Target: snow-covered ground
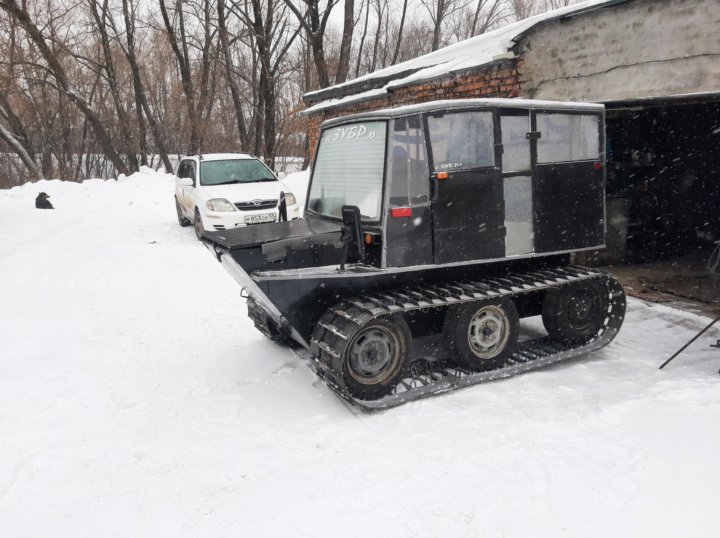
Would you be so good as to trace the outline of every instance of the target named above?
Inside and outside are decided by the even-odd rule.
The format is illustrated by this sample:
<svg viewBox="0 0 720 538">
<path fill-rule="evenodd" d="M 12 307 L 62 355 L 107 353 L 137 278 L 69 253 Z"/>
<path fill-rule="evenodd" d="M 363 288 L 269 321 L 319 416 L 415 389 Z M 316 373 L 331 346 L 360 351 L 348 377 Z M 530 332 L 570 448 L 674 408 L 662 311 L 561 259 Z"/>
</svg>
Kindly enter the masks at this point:
<svg viewBox="0 0 720 538">
<path fill-rule="evenodd" d="M 468 388 L 371 416 L 351 411 L 324 387 L 292 352 L 270 343 L 252 328 L 236 283 L 195 239 L 192 230 L 176 225 L 170 177 L 147 173 L 119 181 L 43 182 L 0 193 L 0 537 L 362 536 L 649 537 L 718 537 L 720 489 L 720 352 L 707 346 L 719 333 L 714 329 L 662 372 L 656 367 L 709 320 L 693 315 L 631 299 L 623 331 L 612 345 L 585 359 L 495 383 Z M 50 193 L 55 211 L 35 210 L 33 200 L 40 190 Z"/>
</svg>

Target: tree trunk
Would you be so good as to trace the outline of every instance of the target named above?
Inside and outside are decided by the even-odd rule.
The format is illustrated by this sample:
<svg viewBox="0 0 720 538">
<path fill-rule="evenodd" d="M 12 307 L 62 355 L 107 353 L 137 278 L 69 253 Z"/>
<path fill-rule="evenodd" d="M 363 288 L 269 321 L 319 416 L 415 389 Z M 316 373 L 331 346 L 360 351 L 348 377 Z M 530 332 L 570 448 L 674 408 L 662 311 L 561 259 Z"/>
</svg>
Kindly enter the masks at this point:
<svg viewBox="0 0 720 538">
<path fill-rule="evenodd" d="M 103 0 L 102 13 L 98 12 L 98 2 L 95 0 L 91 0 L 90 5 L 92 14 L 97 26 L 105 64 L 104 68 L 107 75 L 107 81 L 112 97 L 113 103 L 117 113 L 118 124 L 121 135 L 121 142 L 125 149 L 125 153 L 129 163 L 131 172 L 136 172 L 139 168 L 136 150 L 126 111 L 123 105 L 117 80 L 114 63 L 110 47 L 110 42 L 107 30 L 106 19 L 109 15 L 108 10 L 108 0 Z"/>
<path fill-rule="evenodd" d="M 29 172 L 33 175 L 33 179 L 41 179 L 42 175 L 36 164 L 16 137 L 0 122 L 0 136 L 15 152 L 19 157 Z"/>
<path fill-rule="evenodd" d="M 405 20 L 407 11 L 408 0 L 403 0 L 403 8 L 399 28 L 397 40 L 393 55 L 391 64 L 394 65 L 397 63 L 401 46 L 404 27 Z"/>
<path fill-rule="evenodd" d="M 158 151 L 167 173 L 172 173 L 173 169 L 160 128 L 149 106 L 142 81 L 140 70 L 135 51 L 135 24 L 134 13 L 131 14 L 127 0 L 123 0 L 123 12 L 126 29 L 127 48 L 126 55 L 132 71 L 133 82 L 136 104 L 136 112 L 138 116 L 138 121 L 141 126 L 141 149 L 143 145 L 142 142 L 145 138 L 144 131 L 143 110 L 151 129 Z"/>
<path fill-rule="evenodd" d="M 343 30 L 341 42 L 340 52 L 335 82 L 336 84 L 345 82 L 349 71 L 350 63 L 350 56 L 355 22 L 354 19 L 354 0 L 345 0 L 344 7 L 344 17 Z"/>
<path fill-rule="evenodd" d="M 217 0 L 218 20 L 219 37 L 222 50 L 224 55 L 226 80 L 230 89 L 239 135 L 241 150 L 247 151 L 249 144 L 248 136 L 239 88 L 235 79 L 234 70 L 228 37 L 227 27 L 225 15 L 225 0 Z"/>
<path fill-rule="evenodd" d="M 366 39 L 369 21 L 369 16 L 370 0 L 365 0 L 366 6 L 365 21 L 360 43 L 358 49 L 358 53 L 355 74 L 356 79 L 360 73 L 362 56 L 364 45 L 365 39 Z"/>
</svg>

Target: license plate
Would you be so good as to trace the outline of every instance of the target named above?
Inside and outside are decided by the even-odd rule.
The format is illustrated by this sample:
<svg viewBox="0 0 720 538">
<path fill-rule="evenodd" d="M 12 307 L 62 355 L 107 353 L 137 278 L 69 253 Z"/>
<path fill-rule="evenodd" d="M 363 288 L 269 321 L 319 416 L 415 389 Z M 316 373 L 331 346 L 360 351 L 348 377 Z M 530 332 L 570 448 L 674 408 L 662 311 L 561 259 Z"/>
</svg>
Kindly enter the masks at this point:
<svg viewBox="0 0 720 538">
<path fill-rule="evenodd" d="M 271 222 L 275 221 L 275 215 L 271 213 L 266 214 L 252 215 L 245 216 L 245 223 L 250 224 L 260 223 L 265 222 Z"/>
</svg>

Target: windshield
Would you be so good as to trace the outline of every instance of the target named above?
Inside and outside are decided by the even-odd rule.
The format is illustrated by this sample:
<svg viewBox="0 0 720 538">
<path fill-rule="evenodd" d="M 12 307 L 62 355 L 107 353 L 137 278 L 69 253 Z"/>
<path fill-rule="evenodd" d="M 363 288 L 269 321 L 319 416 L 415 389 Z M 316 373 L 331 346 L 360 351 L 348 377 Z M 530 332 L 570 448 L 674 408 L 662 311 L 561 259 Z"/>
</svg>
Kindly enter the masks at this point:
<svg viewBox="0 0 720 538">
<path fill-rule="evenodd" d="M 273 174 L 263 163 L 256 159 L 227 159 L 229 160 L 201 161 L 200 170 L 201 170 L 200 179 L 201 184 L 206 186 L 239 183 L 245 183 L 267 181 L 277 181 L 277 179 Z"/>
<path fill-rule="evenodd" d="M 386 121 L 374 121 L 372 122 L 354 123 L 328 129 L 322 132 L 312 177 L 307 206 L 309 210 L 322 215 L 340 218 L 342 205 L 358 206 L 364 220 L 376 221 L 380 219 L 385 161 Z"/>
</svg>

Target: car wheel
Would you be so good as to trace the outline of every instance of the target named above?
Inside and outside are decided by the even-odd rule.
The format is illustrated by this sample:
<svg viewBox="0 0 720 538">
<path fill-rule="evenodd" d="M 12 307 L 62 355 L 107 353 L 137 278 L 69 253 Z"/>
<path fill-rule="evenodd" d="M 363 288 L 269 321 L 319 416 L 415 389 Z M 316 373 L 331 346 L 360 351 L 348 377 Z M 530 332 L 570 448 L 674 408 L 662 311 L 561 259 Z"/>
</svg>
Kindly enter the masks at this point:
<svg viewBox="0 0 720 538">
<path fill-rule="evenodd" d="M 204 229 L 201 217 L 198 209 L 196 208 L 195 212 L 194 221 L 194 227 L 195 233 L 198 239 L 198 240 L 202 240 L 203 232 L 204 234 Z"/>
<path fill-rule="evenodd" d="M 179 224 L 181 227 L 185 227 L 191 224 L 190 220 L 186 217 L 183 215 L 181 207 L 176 197 L 175 199 L 175 203 L 177 216 Z"/>
<path fill-rule="evenodd" d="M 447 342 L 456 361 L 460 364 L 476 370 L 485 371 L 501 367 L 516 348 L 519 330 L 519 316 L 514 303 L 508 299 L 471 303 L 454 307 L 446 313 L 443 330 Z"/>
<path fill-rule="evenodd" d="M 572 284 L 548 291 L 543 304 L 542 319 L 545 327 L 551 338 L 569 345 L 581 345 L 592 339 L 598 332 L 604 324 L 608 309 L 609 301 L 608 293 L 602 283 L 594 281 L 586 281 Z"/>
<path fill-rule="evenodd" d="M 349 392 L 356 398 L 363 400 L 374 400 L 388 394 L 402 376 L 405 363 L 409 354 L 411 335 L 406 322 L 401 318 L 378 318 L 370 321 L 356 332 L 349 343 L 342 358 L 342 370 L 344 383 Z"/>
</svg>

